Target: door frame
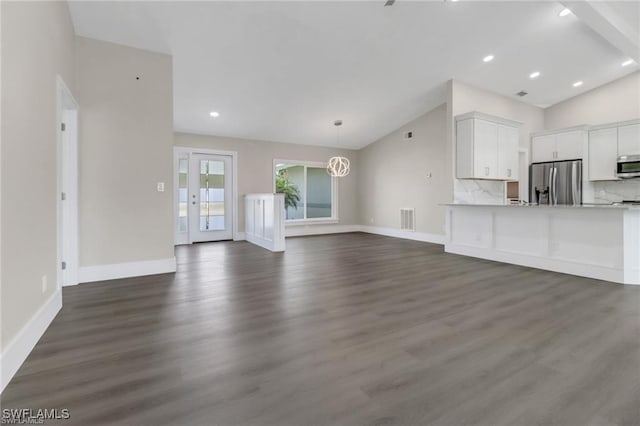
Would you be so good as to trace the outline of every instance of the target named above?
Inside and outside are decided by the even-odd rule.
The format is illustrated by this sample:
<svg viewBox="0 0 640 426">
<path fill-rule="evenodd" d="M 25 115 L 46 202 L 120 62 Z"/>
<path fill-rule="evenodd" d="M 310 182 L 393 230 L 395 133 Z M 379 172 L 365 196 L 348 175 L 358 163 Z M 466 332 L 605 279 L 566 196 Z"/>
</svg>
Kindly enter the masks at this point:
<svg viewBox="0 0 640 426">
<path fill-rule="evenodd" d="M 519 183 L 519 199 L 528 202 L 529 200 L 529 168 L 530 164 L 529 155 L 529 150 L 526 148 L 519 148 L 518 151 L 519 175 L 518 177 Z M 524 161 L 524 168 L 522 167 Z M 520 179 L 521 176 L 524 179 Z"/>
<path fill-rule="evenodd" d="M 238 231 L 238 182 L 237 151 L 231 151 L 212 149 L 204 149 L 180 146 L 174 146 L 173 171 L 173 202 L 174 218 L 173 222 L 174 240 L 174 245 L 188 244 L 192 244 L 190 229 L 191 224 L 189 220 L 186 234 L 186 238 L 178 239 L 177 234 L 178 202 L 177 198 L 178 190 L 178 159 L 187 155 L 190 163 L 192 155 L 197 154 L 231 156 L 232 168 L 232 203 L 231 207 L 232 211 L 232 235 L 233 241 L 242 240 Z"/>
<path fill-rule="evenodd" d="M 189 162 L 189 175 L 194 178 L 188 180 L 188 204 L 189 223 L 195 226 L 188 226 L 189 234 L 189 239 L 193 242 L 207 242 L 226 241 L 233 240 L 233 191 L 232 156 L 197 153 L 192 153 Z M 210 228 L 203 230 L 201 220 L 203 200 L 208 201 L 210 193 L 203 199 L 202 182 L 202 164 L 213 162 L 222 164 L 223 182 L 223 224 L 222 229 Z"/>
<path fill-rule="evenodd" d="M 77 285 L 79 281 L 78 275 L 79 267 L 79 231 L 78 208 L 79 195 L 78 148 L 78 122 L 79 106 L 72 93 L 60 75 L 56 75 L 56 94 L 57 100 L 56 123 L 56 139 L 57 175 L 56 179 L 57 219 L 57 237 L 56 272 L 57 290 L 64 286 Z M 65 272 L 63 274 L 62 261 L 66 262 Z M 63 191 L 66 195 L 66 200 L 62 200 Z M 66 125 L 62 131 L 62 123 Z"/>
</svg>

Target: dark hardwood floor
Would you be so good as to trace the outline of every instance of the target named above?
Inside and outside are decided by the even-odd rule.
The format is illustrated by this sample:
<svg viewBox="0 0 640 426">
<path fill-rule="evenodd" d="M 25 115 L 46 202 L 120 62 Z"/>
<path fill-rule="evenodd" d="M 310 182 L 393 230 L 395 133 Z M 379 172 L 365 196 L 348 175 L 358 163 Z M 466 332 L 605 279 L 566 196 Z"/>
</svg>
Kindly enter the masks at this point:
<svg viewBox="0 0 640 426">
<path fill-rule="evenodd" d="M 60 424 L 187 425 L 507 425 L 640 425 L 640 287 L 626 286 L 442 253 L 442 246 L 358 233 L 287 239 L 287 253 L 275 254 L 241 241 L 177 247 L 178 273 L 81 285 L 63 290 L 64 307 L 1 397 L 2 408 L 69 408 L 71 417 Z"/>
</svg>

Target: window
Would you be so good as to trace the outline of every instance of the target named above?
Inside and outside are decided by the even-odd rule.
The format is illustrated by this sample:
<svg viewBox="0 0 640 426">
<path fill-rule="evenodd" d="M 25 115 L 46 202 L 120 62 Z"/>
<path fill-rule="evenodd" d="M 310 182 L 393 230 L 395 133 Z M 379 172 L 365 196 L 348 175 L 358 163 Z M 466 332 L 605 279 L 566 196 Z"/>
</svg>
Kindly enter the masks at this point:
<svg viewBox="0 0 640 426">
<path fill-rule="evenodd" d="M 303 222 L 337 222 L 336 180 L 326 173 L 326 165 L 322 163 L 299 162 L 280 160 L 275 160 L 274 165 L 274 184 L 276 193 L 285 193 L 286 221 L 290 223 Z"/>
</svg>

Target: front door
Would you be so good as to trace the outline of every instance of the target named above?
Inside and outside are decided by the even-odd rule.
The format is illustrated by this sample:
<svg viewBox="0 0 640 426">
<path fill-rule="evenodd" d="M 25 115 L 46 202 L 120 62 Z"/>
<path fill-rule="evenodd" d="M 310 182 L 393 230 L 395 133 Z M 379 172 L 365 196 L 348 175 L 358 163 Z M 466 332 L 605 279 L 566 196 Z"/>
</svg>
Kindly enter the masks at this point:
<svg viewBox="0 0 640 426">
<path fill-rule="evenodd" d="M 233 238 L 232 226 L 232 160 L 230 156 L 205 154 L 194 154 L 190 156 L 189 185 L 189 225 L 190 241 L 195 242 L 229 240 Z"/>
</svg>

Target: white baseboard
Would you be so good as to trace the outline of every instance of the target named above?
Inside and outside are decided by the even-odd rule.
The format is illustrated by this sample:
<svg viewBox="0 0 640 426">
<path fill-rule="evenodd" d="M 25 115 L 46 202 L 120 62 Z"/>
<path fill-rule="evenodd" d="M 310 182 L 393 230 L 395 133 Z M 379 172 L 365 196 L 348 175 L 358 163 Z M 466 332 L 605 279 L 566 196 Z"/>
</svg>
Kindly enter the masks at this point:
<svg viewBox="0 0 640 426">
<path fill-rule="evenodd" d="M 285 242 L 284 238 L 280 238 L 279 241 L 270 240 L 259 236 L 250 234 L 246 234 L 246 241 L 250 243 L 258 246 L 270 251 L 275 252 L 285 252 Z"/>
<path fill-rule="evenodd" d="M 484 248 L 468 246 L 457 244 L 445 244 L 445 252 L 495 261 L 561 273 L 591 278 L 623 284 L 625 283 L 623 269 L 559 259 L 549 258 L 525 254 L 507 252 L 489 248 Z M 628 282 L 625 284 L 639 284 L 632 282 Z"/>
<path fill-rule="evenodd" d="M 361 231 L 359 225 L 345 225 L 327 224 L 325 225 L 317 224 L 315 225 L 298 225 L 287 227 L 285 229 L 285 237 L 316 235 L 342 233 L 357 232 Z"/>
<path fill-rule="evenodd" d="M 394 237 L 437 244 L 444 245 L 446 237 L 445 235 L 433 234 L 400 230 L 398 229 L 377 227 L 362 225 L 359 230 L 363 232 L 386 236 Z"/>
<path fill-rule="evenodd" d="M 313 235 L 356 232 L 362 232 L 380 235 L 432 243 L 444 245 L 446 236 L 442 235 L 407 231 L 403 231 L 398 229 L 358 225 L 297 225 L 286 228 L 285 233 L 286 237 Z"/>
<path fill-rule="evenodd" d="M 39 340 L 62 307 L 62 293 L 59 288 L 40 308 L 23 327 L 13 339 L 9 342 L 0 355 L 0 392 L 2 392 L 24 362 Z"/>
<path fill-rule="evenodd" d="M 176 260 L 173 256 L 172 258 L 144 261 L 122 263 L 80 267 L 79 272 L 79 282 L 83 283 L 124 278 L 158 274 L 176 272 Z"/>
</svg>

